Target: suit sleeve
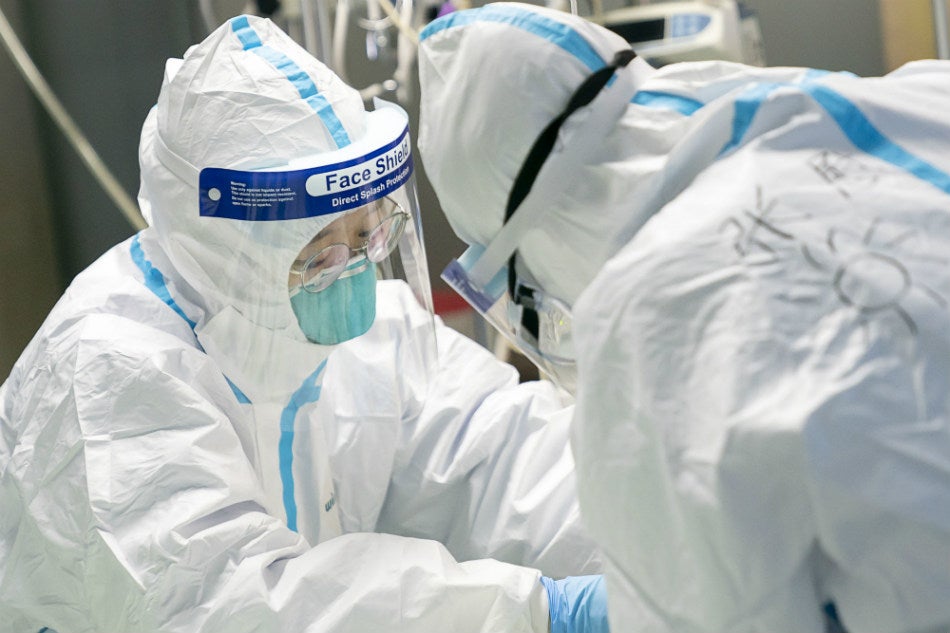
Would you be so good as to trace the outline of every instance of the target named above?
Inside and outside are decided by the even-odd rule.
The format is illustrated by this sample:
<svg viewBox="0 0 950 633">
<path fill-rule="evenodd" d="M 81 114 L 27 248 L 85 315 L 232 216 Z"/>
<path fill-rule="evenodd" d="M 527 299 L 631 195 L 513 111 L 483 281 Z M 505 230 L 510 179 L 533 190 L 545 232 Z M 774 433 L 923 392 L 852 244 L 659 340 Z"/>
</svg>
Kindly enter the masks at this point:
<svg viewBox="0 0 950 633">
<path fill-rule="evenodd" d="M 0 618 L 20 630 L 37 630 L 44 625 L 60 631 L 177 631 L 277 633 L 287 631 L 494 631 L 539 632 L 547 630 L 547 604 L 537 571 L 489 560 L 459 563 L 437 542 L 382 534 L 350 534 L 313 547 L 268 512 L 242 433 L 239 409 L 221 375 L 198 350 L 183 347 L 177 339 L 113 317 L 90 318 L 74 341 L 35 367 L 15 385 L 21 396 L 15 408 L 4 407 L 4 449 L 2 455 L 3 547 L 0 551 L 0 578 L 5 588 L 0 603 Z"/>
</svg>

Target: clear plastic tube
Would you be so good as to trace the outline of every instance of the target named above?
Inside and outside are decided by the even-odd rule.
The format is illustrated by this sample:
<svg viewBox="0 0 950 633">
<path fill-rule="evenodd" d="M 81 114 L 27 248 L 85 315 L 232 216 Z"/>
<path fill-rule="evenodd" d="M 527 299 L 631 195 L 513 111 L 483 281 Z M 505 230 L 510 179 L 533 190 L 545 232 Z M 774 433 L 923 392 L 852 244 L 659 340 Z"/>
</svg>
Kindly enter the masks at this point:
<svg viewBox="0 0 950 633">
<path fill-rule="evenodd" d="M 129 222 L 137 230 L 145 229 L 147 225 L 137 205 L 111 172 L 53 92 L 23 46 L 1 8 L 0 11 L 0 39 L 27 83 L 92 174 Z"/>
</svg>

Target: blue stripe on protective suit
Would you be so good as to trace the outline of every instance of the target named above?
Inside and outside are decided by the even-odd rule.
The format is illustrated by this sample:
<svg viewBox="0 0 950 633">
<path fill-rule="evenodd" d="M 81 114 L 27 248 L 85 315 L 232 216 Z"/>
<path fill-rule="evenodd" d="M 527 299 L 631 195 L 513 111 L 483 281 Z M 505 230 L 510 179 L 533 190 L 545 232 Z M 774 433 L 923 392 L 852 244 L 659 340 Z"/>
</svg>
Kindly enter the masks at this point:
<svg viewBox="0 0 950 633">
<path fill-rule="evenodd" d="M 195 321 L 191 320 L 171 296 L 163 275 L 150 261 L 145 258 L 138 234 L 133 237 L 130 246 L 130 252 L 133 262 L 143 273 L 145 284 L 147 288 L 180 316 L 182 317 L 193 331 L 197 325 Z M 249 404 L 250 400 L 232 381 L 225 376 L 227 382 L 239 403 Z"/>
<path fill-rule="evenodd" d="M 164 277 L 161 272 L 146 259 L 143 252 L 138 233 L 132 240 L 130 247 L 131 256 L 133 261 L 143 274 L 146 287 L 151 291 L 186 321 L 193 331 L 197 324 L 188 317 L 172 298 L 166 284 Z"/>
<path fill-rule="evenodd" d="M 805 87 L 805 91 L 821 105 L 835 121 L 851 142 L 859 149 L 867 153 L 906 171 L 920 179 L 926 181 L 946 193 L 950 194 L 950 175 L 925 161 L 911 154 L 884 136 L 857 107 L 840 94 L 824 86 L 813 85 Z"/>
<path fill-rule="evenodd" d="M 488 4 L 480 8 L 451 13 L 428 24 L 419 35 L 420 42 L 437 33 L 453 27 L 467 25 L 477 22 L 493 22 L 507 24 L 546 39 L 574 56 L 591 70 L 596 72 L 607 64 L 585 39 L 568 26 L 539 14 L 515 7 Z"/>
<path fill-rule="evenodd" d="M 733 150 L 741 144 L 760 107 L 767 97 L 775 90 L 789 84 L 773 83 L 758 83 L 752 85 L 737 97 L 734 106 L 733 131 L 730 139 L 720 151 L 721 156 Z"/>
<path fill-rule="evenodd" d="M 282 53 L 263 45 L 258 35 L 250 25 L 246 15 L 231 19 L 232 30 L 241 42 L 244 50 L 253 52 L 269 63 L 286 77 L 301 96 L 320 118 L 339 148 L 349 145 L 351 141 L 344 127 L 327 100 L 319 92 L 310 76 L 291 59 Z"/>
<path fill-rule="evenodd" d="M 724 155 L 741 144 L 759 108 L 768 96 L 775 90 L 781 87 L 789 87 L 796 86 L 806 88 L 814 82 L 831 74 L 850 77 L 857 77 L 852 73 L 843 71 L 835 74 L 830 71 L 815 69 L 807 69 L 800 81 L 793 83 L 776 83 L 770 82 L 754 84 L 748 87 L 736 101 L 733 125 L 733 133 L 730 139 L 722 149 L 719 155 Z"/>
<path fill-rule="evenodd" d="M 280 417 L 279 467 L 283 490 L 283 499 L 288 528 L 297 532 L 297 509 L 294 496 L 293 463 L 293 444 L 295 419 L 300 408 L 306 404 L 315 402 L 319 399 L 321 391 L 318 381 L 320 375 L 326 364 L 325 359 L 310 376 L 306 378 L 296 392 L 292 395 L 288 404 L 283 410 Z"/>
<path fill-rule="evenodd" d="M 631 103 L 647 107 L 661 109 L 667 109 L 675 111 L 686 116 L 690 116 L 698 110 L 703 107 L 703 103 L 697 100 L 675 94 L 662 92 L 641 90 L 636 93 L 631 101 Z"/>
<path fill-rule="evenodd" d="M 763 83 L 752 85 L 736 99 L 732 136 L 720 152 L 722 156 L 740 145 L 761 105 L 772 92 L 781 87 L 794 87 L 813 98 L 831 117 L 849 140 L 857 149 L 899 168 L 949 194 L 950 190 L 950 175 L 904 149 L 889 139 L 873 125 L 860 109 L 839 93 L 826 86 L 820 85 L 814 82 L 830 73 L 812 70 L 807 73 L 800 84 Z"/>
<path fill-rule="evenodd" d="M 251 402 L 247 396 L 225 375 L 225 378 L 232 391 L 236 397 L 239 403 L 244 404 L 251 404 Z"/>
</svg>

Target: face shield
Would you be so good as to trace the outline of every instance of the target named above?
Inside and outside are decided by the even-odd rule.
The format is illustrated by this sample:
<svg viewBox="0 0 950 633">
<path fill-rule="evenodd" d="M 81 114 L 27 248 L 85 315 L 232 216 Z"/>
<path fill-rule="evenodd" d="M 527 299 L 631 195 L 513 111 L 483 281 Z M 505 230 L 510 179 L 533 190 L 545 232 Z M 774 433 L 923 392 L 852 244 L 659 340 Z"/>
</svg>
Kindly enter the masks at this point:
<svg viewBox="0 0 950 633">
<path fill-rule="evenodd" d="M 510 267 L 505 266 L 487 282 L 480 281 L 478 264 L 486 249 L 474 244 L 459 258 L 451 261 L 442 274 L 442 278 L 486 319 L 507 340 L 538 367 L 542 375 L 573 395 L 576 385 L 576 368 L 572 337 L 572 317 L 570 307 L 557 299 L 544 294 L 541 290 L 515 275 L 514 292 L 509 292 Z"/>
<path fill-rule="evenodd" d="M 325 348 L 373 334 L 376 322 L 385 321 L 376 337 L 406 337 L 406 327 L 393 329 L 393 323 L 408 324 L 412 340 L 393 344 L 423 376 L 435 362 L 435 339 L 431 297 L 413 169 L 407 114 L 398 106 L 377 99 L 374 111 L 366 114 L 366 131 L 359 139 L 335 150 L 257 168 L 211 165 L 198 169 L 170 150 L 155 134 L 155 153 L 167 169 L 196 188 L 202 245 L 188 245 L 188 235 L 176 233 L 175 252 L 180 262 L 196 252 L 207 260 L 187 259 L 191 278 L 213 285 L 218 304 L 224 306 L 197 330 L 200 342 L 209 341 L 219 356 L 237 357 L 234 372 L 253 392 L 257 385 L 280 381 L 282 363 L 311 365 L 314 354 L 330 354 Z M 241 358 L 272 359 L 249 368 Z M 284 389 L 294 386 L 294 377 Z"/>
</svg>

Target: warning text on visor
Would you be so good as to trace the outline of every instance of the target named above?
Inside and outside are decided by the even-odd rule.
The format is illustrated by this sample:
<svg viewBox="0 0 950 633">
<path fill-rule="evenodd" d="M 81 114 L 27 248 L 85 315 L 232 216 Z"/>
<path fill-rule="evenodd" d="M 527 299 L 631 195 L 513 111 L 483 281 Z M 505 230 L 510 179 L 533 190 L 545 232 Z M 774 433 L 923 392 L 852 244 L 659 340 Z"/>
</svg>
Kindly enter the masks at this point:
<svg viewBox="0 0 950 633">
<path fill-rule="evenodd" d="M 202 169 L 200 176 L 200 215 L 205 216 L 254 221 L 290 220 L 329 214 L 353 209 L 385 196 L 404 185 L 412 175 L 413 168 L 408 127 L 396 140 L 363 157 L 303 170 L 285 171 L 245 171 L 211 168 Z"/>
</svg>

